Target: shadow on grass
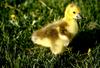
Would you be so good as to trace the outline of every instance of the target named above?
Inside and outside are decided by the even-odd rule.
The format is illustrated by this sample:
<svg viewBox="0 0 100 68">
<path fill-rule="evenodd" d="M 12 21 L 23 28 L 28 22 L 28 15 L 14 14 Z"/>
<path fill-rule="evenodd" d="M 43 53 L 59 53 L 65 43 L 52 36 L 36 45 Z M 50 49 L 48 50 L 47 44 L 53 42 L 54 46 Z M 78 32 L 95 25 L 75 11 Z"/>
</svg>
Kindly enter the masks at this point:
<svg viewBox="0 0 100 68">
<path fill-rule="evenodd" d="M 73 40 L 70 44 L 69 47 L 72 47 L 72 51 L 73 53 L 77 53 L 78 51 L 83 54 L 83 53 L 87 53 L 89 48 L 97 47 L 95 46 L 97 45 L 95 44 L 100 43 L 100 30 L 98 29 L 95 29 L 91 30 L 81 31 Z"/>
<path fill-rule="evenodd" d="M 79 33 L 73 40 L 70 44 L 69 47 L 72 47 L 72 51 L 73 53 L 77 53 L 79 50 L 79 53 L 84 54 L 82 53 L 87 53 L 89 48 L 93 48 L 96 47 L 97 42 L 98 43 L 100 43 L 100 29 L 94 29 L 92 30 L 87 30 L 79 32 Z"/>
<path fill-rule="evenodd" d="M 79 65 L 82 64 L 82 60 L 86 57 L 88 56 L 86 56 L 89 48 L 91 48 L 91 49 L 96 47 L 99 42 L 100 44 L 100 29 L 92 29 L 94 30 L 90 30 L 80 31 L 79 33 L 73 40 L 69 45 L 69 47 L 72 47 L 72 54 L 68 54 L 68 52 L 65 52 L 65 54 L 59 57 L 58 61 L 56 62 L 55 67 L 57 66 L 61 68 L 66 67 L 72 67 L 77 66 L 77 62 Z"/>
</svg>

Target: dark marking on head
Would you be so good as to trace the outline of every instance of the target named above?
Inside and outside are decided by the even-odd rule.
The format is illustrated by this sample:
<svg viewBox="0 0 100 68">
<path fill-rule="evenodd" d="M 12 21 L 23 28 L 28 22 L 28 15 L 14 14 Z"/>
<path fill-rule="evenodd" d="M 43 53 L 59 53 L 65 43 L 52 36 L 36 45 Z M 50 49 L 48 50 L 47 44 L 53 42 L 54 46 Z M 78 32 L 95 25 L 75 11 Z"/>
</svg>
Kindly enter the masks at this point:
<svg viewBox="0 0 100 68">
<path fill-rule="evenodd" d="M 70 6 L 72 7 L 76 4 L 73 3 L 72 2 Z"/>
</svg>

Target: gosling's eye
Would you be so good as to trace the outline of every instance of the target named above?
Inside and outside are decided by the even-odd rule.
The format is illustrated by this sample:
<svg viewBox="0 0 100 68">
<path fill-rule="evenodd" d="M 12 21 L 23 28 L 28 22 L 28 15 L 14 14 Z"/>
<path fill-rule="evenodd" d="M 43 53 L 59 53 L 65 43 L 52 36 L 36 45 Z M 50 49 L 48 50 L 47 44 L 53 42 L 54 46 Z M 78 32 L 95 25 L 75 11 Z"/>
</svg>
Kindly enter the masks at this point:
<svg viewBox="0 0 100 68">
<path fill-rule="evenodd" d="M 73 13 L 75 14 L 77 12 L 74 11 Z"/>
</svg>

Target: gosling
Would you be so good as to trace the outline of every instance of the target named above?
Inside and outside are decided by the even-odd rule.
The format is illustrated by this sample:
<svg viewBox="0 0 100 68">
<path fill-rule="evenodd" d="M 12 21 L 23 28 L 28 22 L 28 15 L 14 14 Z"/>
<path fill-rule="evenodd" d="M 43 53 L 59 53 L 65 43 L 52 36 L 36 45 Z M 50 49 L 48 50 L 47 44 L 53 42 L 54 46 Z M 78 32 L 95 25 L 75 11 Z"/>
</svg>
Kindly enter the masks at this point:
<svg viewBox="0 0 100 68">
<path fill-rule="evenodd" d="M 65 51 L 65 47 L 67 47 L 71 41 L 75 36 L 78 32 L 78 24 L 76 20 L 79 19 L 81 19 L 80 13 L 80 9 L 76 4 L 72 3 L 70 4 L 66 7 L 66 9 L 64 15 L 64 17 L 63 18 L 59 20 L 49 24 L 38 30 L 34 32 L 33 33 L 31 39 L 33 42 L 33 43 L 46 47 L 50 48 L 51 52 L 56 55 L 63 53 Z"/>
</svg>

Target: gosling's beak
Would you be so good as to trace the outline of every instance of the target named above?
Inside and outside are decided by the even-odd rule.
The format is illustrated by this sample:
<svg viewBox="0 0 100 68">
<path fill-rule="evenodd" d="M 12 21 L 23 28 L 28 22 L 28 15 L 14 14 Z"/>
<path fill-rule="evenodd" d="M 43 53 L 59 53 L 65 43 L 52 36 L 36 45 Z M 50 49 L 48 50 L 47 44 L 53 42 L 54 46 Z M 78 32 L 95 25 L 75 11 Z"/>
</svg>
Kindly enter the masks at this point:
<svg viewBox="0 0 100 68">
<path fill-rule="evenodd" d="M 82 19 L 83 18 L 80 14 L 79 12 L 76 16 L 76 19 Z"/>
</svg>

